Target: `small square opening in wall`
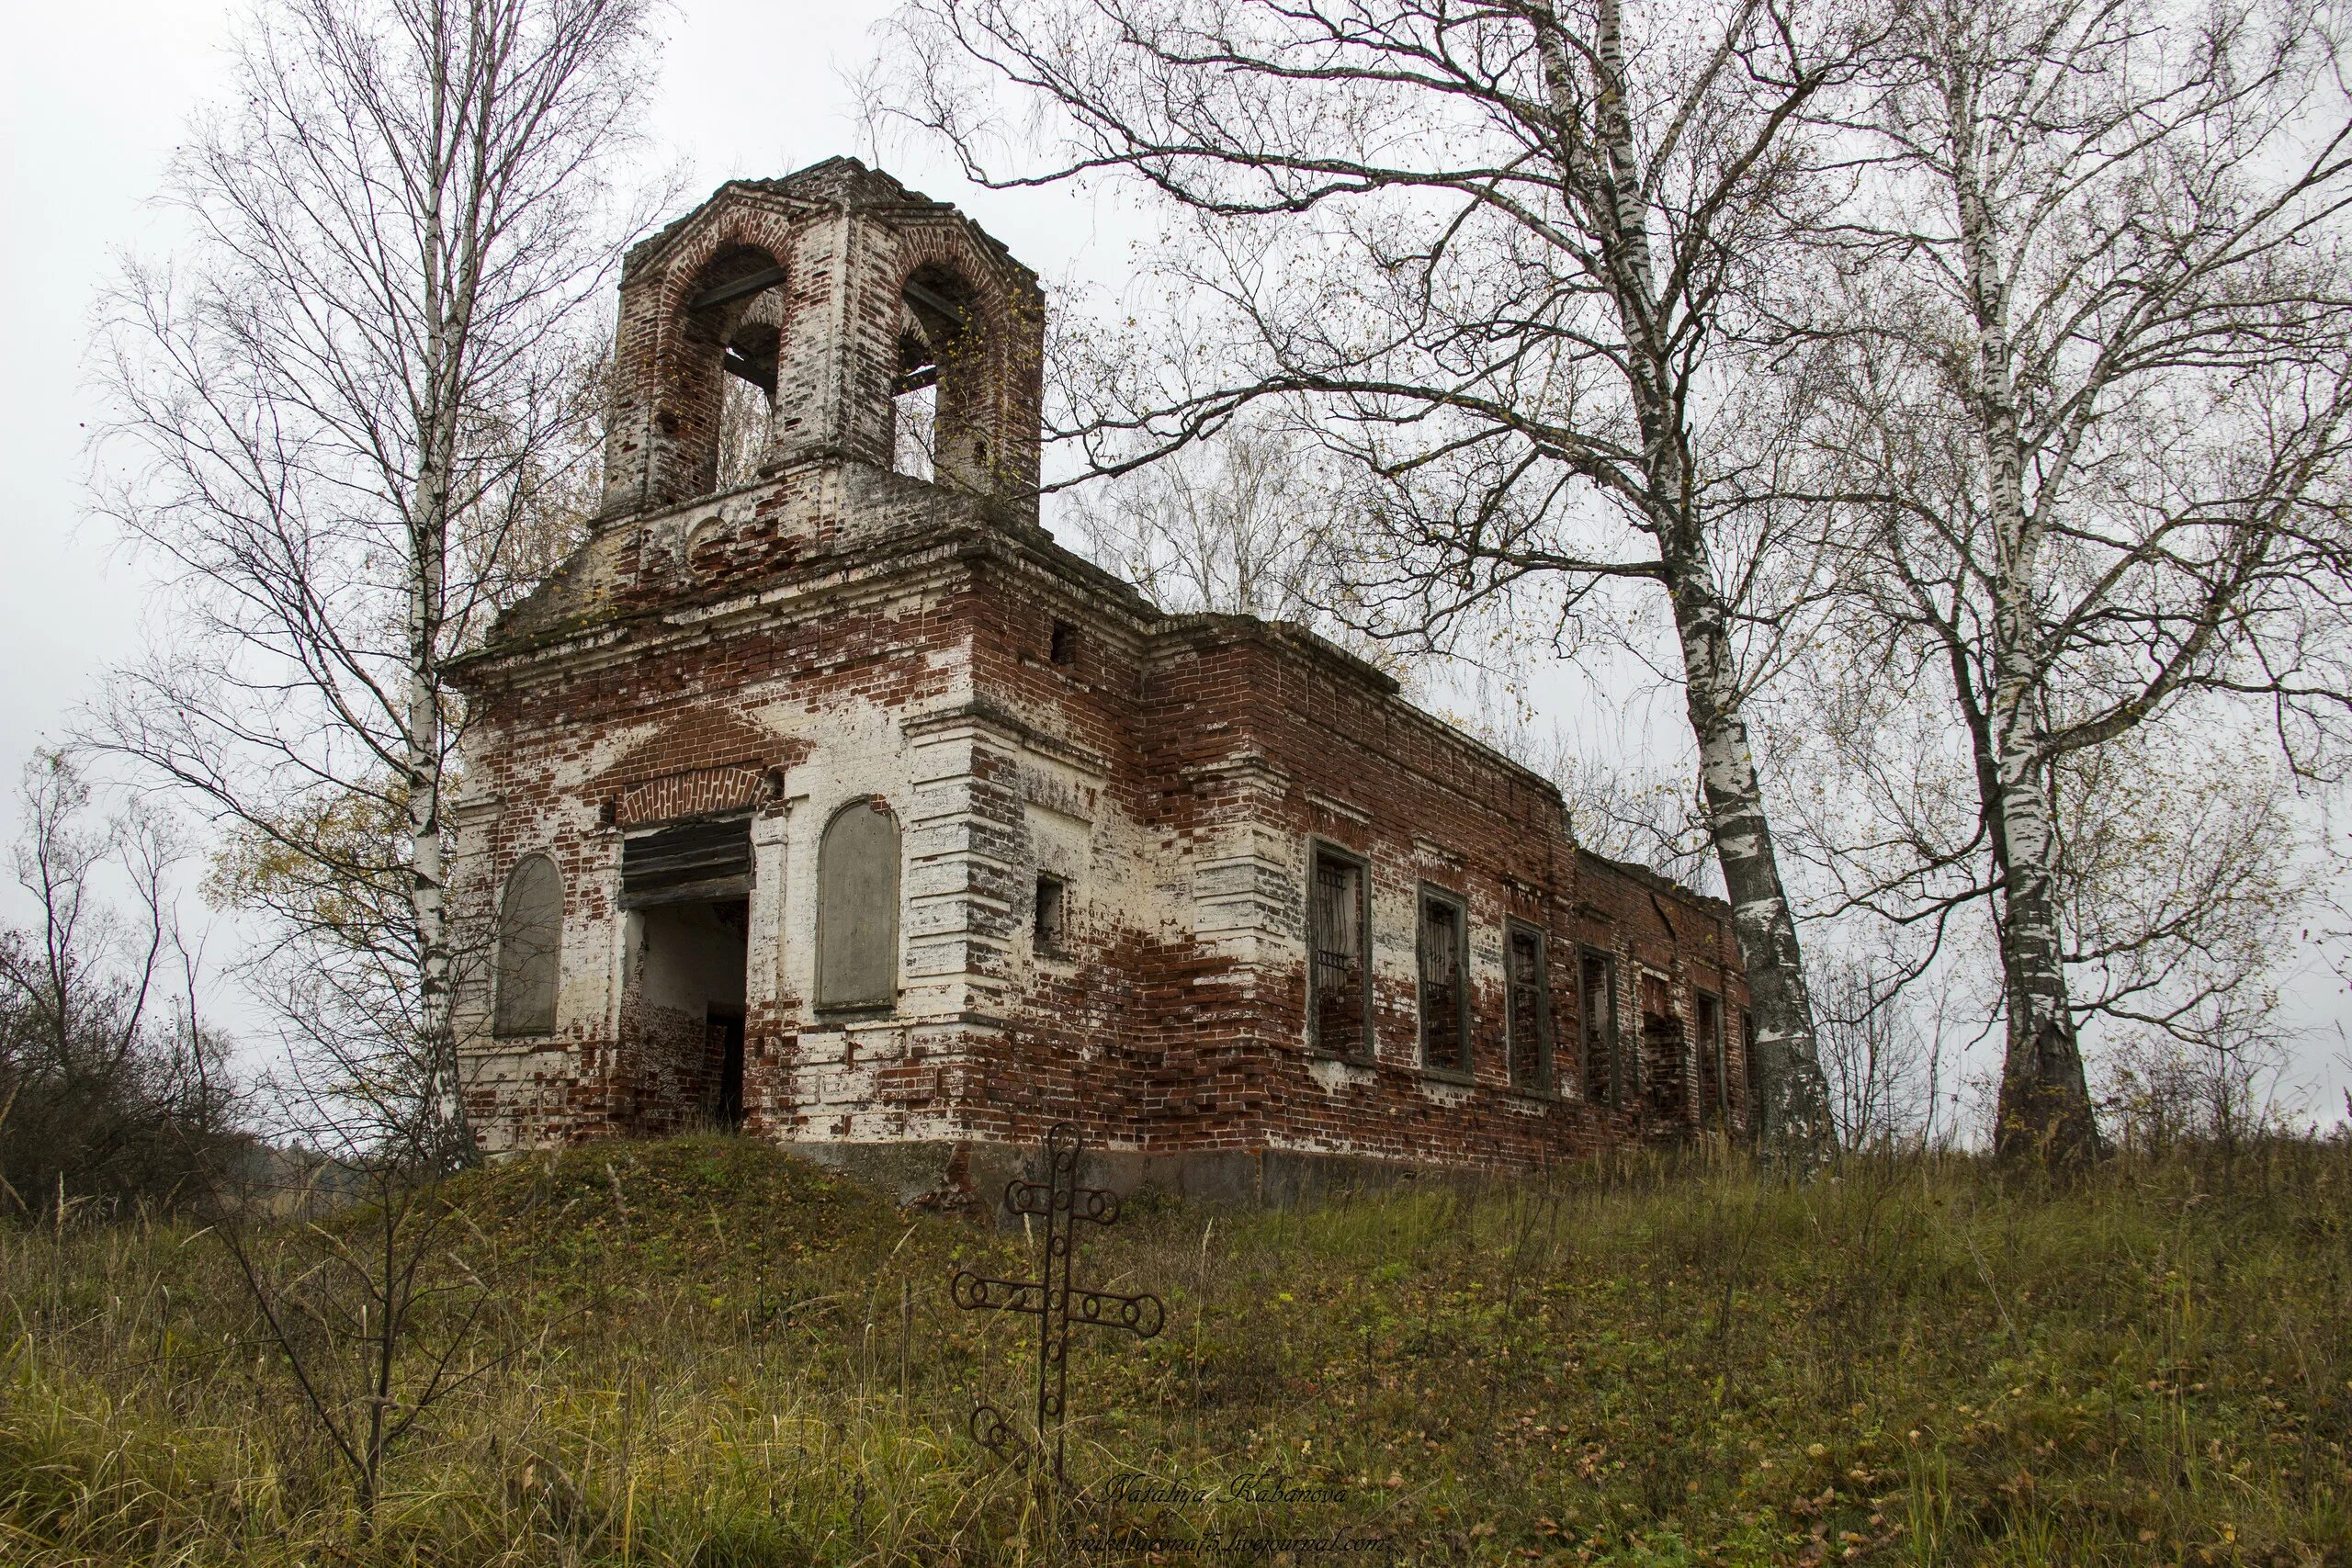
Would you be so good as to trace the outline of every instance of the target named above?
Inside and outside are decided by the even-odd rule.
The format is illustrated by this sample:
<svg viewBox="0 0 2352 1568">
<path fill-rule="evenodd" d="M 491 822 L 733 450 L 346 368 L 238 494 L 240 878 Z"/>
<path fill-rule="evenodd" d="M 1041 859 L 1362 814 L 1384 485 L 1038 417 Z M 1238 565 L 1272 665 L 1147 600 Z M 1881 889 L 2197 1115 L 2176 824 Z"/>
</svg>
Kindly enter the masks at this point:
<svg viewBox="0 0 2352 1568">
<path fill-rule="evenodd" d="M 1049 640 L 1049 656 L 1052 663 L 1062 666 L 1074 665 L 1077 660 L 1078 629 L 1073 623 L 1057 620 L 1052 624 Z"/>
<path fill-rule="evenodd" d="M 1061 946 L 1065 927 L 1067 885 L 1061 877 L 1041 874 L 1036 880 L 1033 929 L 1035 945 L 1040 952 L 1058 952 Z"/>
</svg>

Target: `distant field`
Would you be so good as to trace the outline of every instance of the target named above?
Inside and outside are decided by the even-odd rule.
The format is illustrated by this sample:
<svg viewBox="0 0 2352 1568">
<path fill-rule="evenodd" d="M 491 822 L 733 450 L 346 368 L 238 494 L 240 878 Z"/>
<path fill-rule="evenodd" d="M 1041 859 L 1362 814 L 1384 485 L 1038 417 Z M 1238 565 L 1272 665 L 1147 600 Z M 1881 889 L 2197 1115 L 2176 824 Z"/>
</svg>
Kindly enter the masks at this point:
<svg viewBox="0 0 2352 1568">
<path fill-rule="evenodd" d="M 597 1147 L 469 1176 L 448 1189 L 465 1221 L 462 1256 L 496 1302 L 466 1353 L 475 1378 L 428 1414 L 390 1464 L 376 1530 L 358 1532 L 344 1483 L 210 1237 L 165 1227 L 0 1235 L 0 1562 L 733 1564 L 1130 1562 L 1508 1562 L 2339 1563 L 2352 1559 L 2352 1148 L 2300 1145 L 2110 1168 L 2072 1192 L 2008 1187 L 1965 1160 L 1861 1163 L 1793 1190 L 1728 1163 L 1596 1170 L 1471 1197 L 1435 1188 L 1282 1214 L 1146 1205 L 1086 1243 L 1085 1282 L 1161 1294 L 1170 1320 L 1156 1341 L 1086 1334 L 1072 1367 L 1071 1499 L 1051 1502 L 964 1435 L 972 1393 L 1026 1412 L 1030 1320 L 955 1311 L 944 1285 L 955 1261 L 1016 1273 L 1032 1262 L 1020 1238 L 892 1207 L 763 1145 L 703 1138 Z"/>
</svg>

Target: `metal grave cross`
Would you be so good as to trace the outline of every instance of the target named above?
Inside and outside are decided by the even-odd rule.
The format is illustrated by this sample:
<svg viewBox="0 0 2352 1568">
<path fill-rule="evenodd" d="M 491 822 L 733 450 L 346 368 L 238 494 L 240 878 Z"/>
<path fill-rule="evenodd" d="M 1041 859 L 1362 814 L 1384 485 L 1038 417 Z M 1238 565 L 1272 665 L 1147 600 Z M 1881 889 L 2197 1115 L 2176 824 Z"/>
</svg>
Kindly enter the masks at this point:
<svg viewBox="0 0 2352 1568">
<path fill-rule="evenodd" d="M 1157 1336 L 1165 1322 L 1164 1306 L 1153 1294 L 1122 1295 L 1074 1287 L 1075 1223 L 1081 1220 L 1106 1226 L 1118 1220 L 1118 1197 L 1108 1190 L 1078 1186 L 1081 1140 L 1072 1125 L 1058 1122 L 1049 1129 L 1045 1145 L 1048 1179 L 1039 1182 L 1014 1179 L 1006 1187 L 1006 1205 L 1013 1213 L 1046 1221 L 1038 1277 L 1033 1280 L 1005 1280 L 957 1269 L 950 1281 L 951 1297 L 959 1308 L 1029 1313 L 1039 1319 L 1035 1402 L 1036 1449 L 1030 1451 L 1001 1414 L 984 1402 L 977 1404 L 968 1423 L 974 1439 L 1015 1464 L 1050 1450 L 1054 1477 L 1062 1480 L 1069 1334 L 1073 1323 L 1124 1329 L 1143 1339 Z"/>
</svg>

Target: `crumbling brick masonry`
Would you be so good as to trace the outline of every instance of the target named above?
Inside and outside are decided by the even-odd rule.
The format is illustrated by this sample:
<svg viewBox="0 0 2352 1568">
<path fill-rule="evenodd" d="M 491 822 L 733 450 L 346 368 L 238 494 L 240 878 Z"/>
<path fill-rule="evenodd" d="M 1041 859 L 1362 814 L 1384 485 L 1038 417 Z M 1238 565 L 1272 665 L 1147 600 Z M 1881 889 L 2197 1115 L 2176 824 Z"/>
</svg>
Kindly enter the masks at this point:
<svg viewBox="0 0 2352 1568">
<path fill-rule="evenodd" d="M 1135 1179 L 1205 1190 L 1265 1192 L 1367 1166 L 1527 1169 L 1648 1138 L 1746 1127 L 1745 991 L 1724 906 L 1575 847 L 1553 784 L 1403 701 L 1390 678 L 1302 628 L 1237 616 L 1170 615 L 1055 543 L 1036 522 L 1043 299 L 1035 276 L 961 215 L 844 159 L 778 181 L 736 182 L 630 254 L 623 278 L 603 513 L 589 542 L 473 656 L 454 892 L 481 962 L 460 982 L 460 1033 L 473 1125 L 492 1153 L 718 1122 L 893 1172 L 912 1191 L 952 1197 L 1057 1120 L 1073 1120 Z M 719 491 L 722 448 L 752 452 L 752 480 Z"/>
</svg>

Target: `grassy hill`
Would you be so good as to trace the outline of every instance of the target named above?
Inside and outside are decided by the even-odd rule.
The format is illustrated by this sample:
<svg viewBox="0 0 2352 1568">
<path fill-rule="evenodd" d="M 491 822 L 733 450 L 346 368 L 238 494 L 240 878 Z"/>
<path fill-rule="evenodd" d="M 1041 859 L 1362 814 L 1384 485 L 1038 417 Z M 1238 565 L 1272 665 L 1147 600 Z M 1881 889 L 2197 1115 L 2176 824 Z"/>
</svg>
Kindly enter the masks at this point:
<svg viewBox="0 0 2352 1568">
<path fill-rule="evenodd" d="M 1085 1333 L 1072 1364 L 1071 1502 L 1055 1502 L 965 1435 L 974 1394 L 1026 1416 L 1031 1320 L 954 1310 L 944 1280 L 956 1263 L 1012 1274 L 1031 1265 L 1022 1237 L 897 1210 L 835 1176 L 747 1140 L 704 1138 L 584 1149 L 472 1174 L 449 1186 L 461 1274 L 424 1345 L 469 1302 L 485 1308 L 453 1367 L 461 1385 L 426 1411 L 390 1463 L 374 1531 L 357 1529 L 347 1487 L 212 1237 L 167 1227 L 0 1235 L 0 1562 L 733 1564 L 1132 1562 L 2310 1563 L 2352 1561 L 2352 1149 L 2287 1144 L 2236 1156 L 2113 1167 L 2073 1190 L 2015 1188 L 1965 1160 L 1862 1163 L 1796 1190 L 1735 1166 L 1637 1164 L 1470 1196 L 1433 1186 L 1290 1214 L 1148 1206 L 1086 1243 L 1085 1280 L 1166 1299 L 1168 1328 L 1153 1342 Z"/>
</svg>

